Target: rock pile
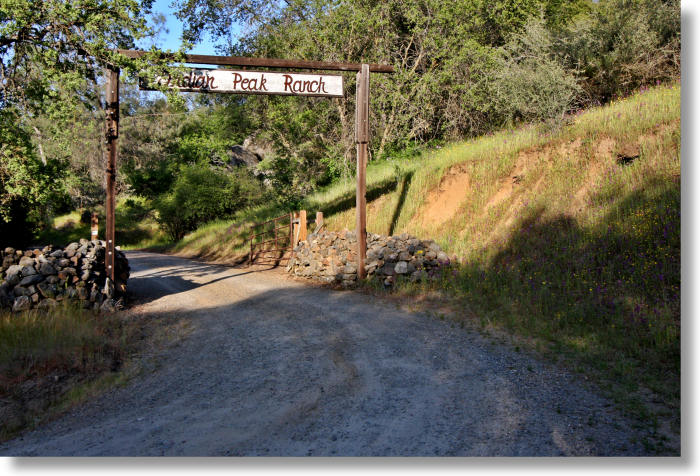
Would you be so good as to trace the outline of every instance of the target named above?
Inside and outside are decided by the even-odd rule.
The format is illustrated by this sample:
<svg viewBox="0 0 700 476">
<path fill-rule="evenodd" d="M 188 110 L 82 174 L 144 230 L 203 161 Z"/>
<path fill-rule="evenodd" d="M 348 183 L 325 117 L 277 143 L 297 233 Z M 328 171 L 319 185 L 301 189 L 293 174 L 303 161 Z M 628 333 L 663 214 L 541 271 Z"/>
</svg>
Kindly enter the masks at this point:
<svg viewBox="0 0 700 476">
<path fill-rule="evenodd" d="M 13 311 L 21 311 L 37 307 L 42 308 L 50 307 L 65 299 L 80 300 L 84 306 L 107 311 L 114 311 L 118 305 L 115 299 L 125 292 L 130 270 L 126 256 L 120 251 L 116 250 L 115 263 L 115 284 L 105 276 L 105 242 L 82 239 L 63 248 L 46 247 L 42 249 L 20 250 L 9 248 L 0 251 L 0 308 L 11 307 Z"/>
<path fill-rule="evenodd" d="M 383 280 L 385 285 L 389 286 L 393 284 L 397 276 L 405 276 L 413 280 L 420 280 L 431 276 L 437 269 L 450 265 L 451 260 L 433 240 L 421 240 L 406 234 L 391 237 L 367 233 L 367 254 L 365 268 L 367 276 L 375 276 Z M 328 283 L 339 283 L 345 286 L 353 285 L 357 280 L 356 233 L 351 231 L 336 232 L 330 231 L 322 231 L 315 234 L 310 234 L 306 241 L 299 243 L 295 248 L 287 270 L 297 276 L 315 279 Z"/>
</svg>

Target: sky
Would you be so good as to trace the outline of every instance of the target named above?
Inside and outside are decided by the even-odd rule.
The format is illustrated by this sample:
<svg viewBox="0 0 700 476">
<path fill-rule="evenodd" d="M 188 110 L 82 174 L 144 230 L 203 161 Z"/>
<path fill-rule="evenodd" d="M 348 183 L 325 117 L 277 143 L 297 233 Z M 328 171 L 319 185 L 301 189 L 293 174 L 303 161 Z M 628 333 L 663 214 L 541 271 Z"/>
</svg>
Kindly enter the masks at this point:
<svg viewBox="0 0 700 476">
<path fill-rule="evenodd" d="M 168 32 L 163 32 L 156 44 L 160 48 L 165 49 L 176 50 L 180 47 L 183 28 L 182 24 L 179 19 L 175 16 L 174 9 L 170 5 L 173 0 L 156 0 L 153 4 L 153 13 L 163 13 L 167 19 L 166 26 Z M 204 35 L 201 42 L 195 45 L 193 49 L 186 52 L 192 54 L 216 55 L 215 45 L 209 35 Z M 150 47 L 150 44 L 139 44 L 141 48 Z"/>
</svg>

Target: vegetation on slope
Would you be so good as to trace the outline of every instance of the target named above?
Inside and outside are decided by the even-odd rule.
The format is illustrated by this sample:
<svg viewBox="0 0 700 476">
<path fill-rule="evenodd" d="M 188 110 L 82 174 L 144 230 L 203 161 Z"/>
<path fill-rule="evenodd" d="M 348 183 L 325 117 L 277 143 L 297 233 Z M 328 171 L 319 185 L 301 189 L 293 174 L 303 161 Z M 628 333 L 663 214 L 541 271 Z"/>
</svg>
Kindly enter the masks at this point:
<svg viewBox="0 0 700 476">
<path fill-rule="evenodd" d="M 139 92 L 136 77 L 183 73 L 171 67 L 155 46 L 147 57 L 133 60 L 113 50 L 158 43 L 164 17 L 153 11 L 153 0 L 47 0 L 42 2 L 15 0 L 0 7 L 0 60 L 4 72 L 0 81 L 0 245 L 24 248 L 58 216 L 78 209 L 98 207 L 104 200 L 104 70 L 110 64 L 121 69 L 119 156 L 116 190 L 121 197 L 137 195 L 156 206 L 161 227 L 175 239 L 214 218 L 230 218 L 239 208 L 274 201 L 289 209 L 298 207 L 303 197 L 322 186 L 350 179 L 354 168 L 354 73 L 344 71 L 346 94 L 341 98 L 171 94 L 167 97 Z M 374 62 L 394 65 L 395 74 L 373 74 L 370 100 L 371 160 L 395 158 L 408 148 L 486 134 L 518 123 L 545 121 L 556 124 L 571 110 L 605 103 L 645 85 L 674 80 L 680 73 L 680 0 L 625 0 L 502 0 L 495 6 L 484 0 L 391 0 L 380 2 L 349 0 L 296 0 L 292 2 L 262 2 L 255 0 L 224 0 L 213 2 L 174 1 L 168 8 L 185 23 L 185 40 L 197 41 L 207 32 L 222 54 L 350 62 Z M 252 171 L 242 167 L 234 173 L 231 148 L 244 143 L 263 153 L 265 160 Z M 222 201 L 218 188 L 203 185 L 227 181 L 220 174 L 244 185 L 238 198 Z M 193 190 L 197 203 L 178 192 L 184 175 L 196 176 L 202 190 Z M 247 24 L 236 36 L 230 38 L 234 21 Z M 184 40 L 182 52 L 193 46 Z"/>
<path fill-rule="evenodd" d="M 458 319 L 504 330 L 531 341 L 540 349 L 606 376 L 604 381 L 626 394 L 647 387 L 676 409 L 679 402 L 680 373 L 680 85 L 672 84 L 641 91 L 630 97 L 568 117 L 564 127 L 529 126 L 431 150 L 418 159 L 386 161 L 368 167 L 368 231 L 385 234 L 407 233 L 436 240 L 448 253 L 458 255 L 459 265 L 448 274 L 425 283 L 399 282 L 393 292 L 416 296 L 438 292 L 442 299 L 453 304 Z M 214 223 L 201 228 L 175 245 L 175 252 L 223 261 L 246 252 L 247 223 L 258 222 L 284 212 L 281 208 L 267 206 L 245 211 L 234 220 Z M 306 198 L 302 206 L 311 212 L 321 210 L 330 229 L 354 228 L 354 181 L 333 185 Z"/>
</svg>

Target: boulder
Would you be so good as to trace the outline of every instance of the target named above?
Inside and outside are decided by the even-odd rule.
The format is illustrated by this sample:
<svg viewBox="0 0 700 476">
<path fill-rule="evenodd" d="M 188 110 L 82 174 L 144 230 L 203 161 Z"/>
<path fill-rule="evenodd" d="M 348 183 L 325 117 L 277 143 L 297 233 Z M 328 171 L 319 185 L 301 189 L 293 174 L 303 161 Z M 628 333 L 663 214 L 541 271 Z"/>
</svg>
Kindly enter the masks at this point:
<svg viewBox="0 0 700 476">
<path fill-rule="evenodd" d="M 83 286 L 76 288 L 76 291 L 78 299 L 83 300 L 88 300 L 89 296 L 89 292 L 87 288 Z"/>
<path fill-rule="evenodd" d="M 32 257 L 27 256 L 23 256 L 19 261 L 19 266 L 22 267 L 31 266 L 33 267 L 35 263 L 35 259 Z"/>
<path fill-rule="evenodd" d="M 399 261 L 395 266 L 393 271 L 397 274 L 406 274 L 408 271 L 408 263 L 405 261 Z"/>
<path fill-rule="evenodd" d="M 104 300 L 104 301 L 100 306 L 100 311 L 107 313 L 113 313 L 118 311 L 122 307 L 120 301 L 109 298 Z"/>
<path fill-rule="evenodd" d="M 44 281 L 44 276 L 43 276 L 39 274 L 32 274 L 34 275 L 27 276 L 22 279 L 19 283 L 19 286 L 21 286 L 25 287 L 39 283 L 43 281 Z"/>
<path fill-rule="evenodd" d="M 40 283 L 36 286 L 38 290 L 44 298 L 54 298 L 57 292 L 57 288 L 55 285 L 47 283 Z"/>
<path fill-rule="evenodd" d="M 23 296 L 27 295 L 27 296 L 32 294 L 29 290 L 28 288 L 21 286 L 17 286 L 13 289 L 13 293 L 17 296 Z"/>
<path fill-rule="evenodd" d="M 357 266 L 354 262 L 349 262 L 344 266 L 343 270 L 344 274 L 348 275 L 357 273 Z"/>
<path fill-rule="evenodd" d="M 37 306 L 39 308 L 48 309 L 46 308 L 51 308 L 55 307 L 58 303 L 55 299 L 49 298 L 47 298 L 40 301 Z"/>
<path fill-rule="evenodd" d="M 392 276 L 395 272 L 395 264 L 387 261 L 381 269 L 380 274 L 387 276 Z"/>
<path fill-rule="evenodd" d="M 250 168 L 255 168 L 260 163 L 262 159 L 260 156 L 240 145 L 234 145 L 229 151 L 229 166 L 236 167 L 244 166 Z"/>
<path fill-rule="evenodd" d="M 29 276 L 37 274 L 37 272 L 34 267 L 30 265 L 25 265 L 21 270 L 22 276 Z"/>
<path fill-rule="evenodd" d="M 11 276 L 16 276 L 18 281 L 19 280 L 22 267 L 18 265 L 12 265 L 7 268 L 7 269 L 5 273 L 5 280 L 9 280 Z"/>
<path fill-rule="evenodd" d="M 57 274 L 57 270 L 55 268 L 51 263 L 47 262 L 43 262 L 40 266 L 39 271 L 42 275 L 47 276 L 53 275 Z"/>
<path fill-rule="evenodd" d="M 13 312 L 18 312 L 28 310 L 31 308 L 31 300 L 29 296 L 18 296 L 14 301 L 12 308 Z"/>
</svg>

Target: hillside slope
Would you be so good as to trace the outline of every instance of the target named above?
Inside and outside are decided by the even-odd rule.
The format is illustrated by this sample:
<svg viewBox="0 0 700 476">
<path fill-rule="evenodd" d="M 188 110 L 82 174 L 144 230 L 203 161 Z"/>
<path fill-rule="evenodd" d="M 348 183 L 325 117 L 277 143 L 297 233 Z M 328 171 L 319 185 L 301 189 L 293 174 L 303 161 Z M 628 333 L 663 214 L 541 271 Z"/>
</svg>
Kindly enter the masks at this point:
<svg viewBox="0 0 700 476">
<path fill-rule="evenodd" d="M 559 130 L 536 125 L 499 133 L 434 150 L 419 159 L 372 164 L 368 169 L 368 231 L 385 234 L 407 233 L 436 240 L 444 250 L 459 257 L 460 265 L 451 274 L 425 284 L 400 283 L 394 291 L 416 296 L 436 292 L 455 305 L 459 319 L 474 321 L 532 341 L 539 349 L 601 373 L 620 393 L 631 394 L 645 388 L 657 395 L 676 412 L 679 400 L 680 370 L 680 84 L 644 90 L 631 97 L 569 117 Z M 224 261 L 245 252 L 245 227 L 230 227 L 231 222 L 211 224 L 189 235 L 174 248 L 177 253 Z M 324 212 L 329 229 L 354 228 L 354 182 L 349 180 L 307 197 L 305 209 Z M 283 212 L 269 207 L 246 211 L 236 222 L 259 221 Z"/>
</svg>

